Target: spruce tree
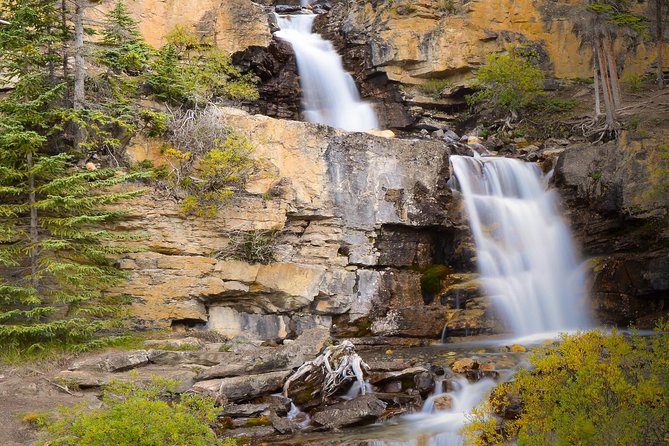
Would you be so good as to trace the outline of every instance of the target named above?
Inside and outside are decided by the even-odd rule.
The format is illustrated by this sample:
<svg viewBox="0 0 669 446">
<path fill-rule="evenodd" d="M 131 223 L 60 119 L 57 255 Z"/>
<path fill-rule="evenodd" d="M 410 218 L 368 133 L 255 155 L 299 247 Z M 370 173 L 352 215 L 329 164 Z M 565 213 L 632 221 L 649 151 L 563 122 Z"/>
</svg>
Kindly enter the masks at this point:
<svg viewBox="0 0 669 446">
<path fill-rule="evenodd" d="M 153 53 L 152 49 L 145 43 L 139 30 L 137 22 L 133 19 L 123 1 L 119 0 L 111 11 L 106 15 L 104 24 L 101 33 L 102 38 L 100 43 L 103 47 L 99 58 L 100 62 L 112 70 L 118 72 L 124 71 L 130 74 L 138 74 L 149 61 Z"/>
<path fill-rule="evenodd" d="M 0 100 L 0 349 L 25 349 L 55 341 L 73 345 L 84 345 L 118 313 L 119 307 L 104 297 L 102 290 L 122 279 L 122 273 L 114 266 L 113 255 L 129 250 L 120 241 L 134 236 L 105 230 L 105 224 L 122 216 L 122 212 L 109 210 L 106 206 L 137 195 L 140 191 L 118 192 L 108 189 L 133 178 L 110 169 L 88 170 L 76 169 L 71 148 L 64 137 L 67 120 L 74 116 L 65 97 L 66 73 L 57 74 L 56 63 L 64 58 L 64 40 L 69 34 L 63 27 L 58 2 L 49 0 L 7 0 L 0 3 L 0 16 L 7 24 L 0 27 L 0 83 L 11 91 Z"/>
</svg>

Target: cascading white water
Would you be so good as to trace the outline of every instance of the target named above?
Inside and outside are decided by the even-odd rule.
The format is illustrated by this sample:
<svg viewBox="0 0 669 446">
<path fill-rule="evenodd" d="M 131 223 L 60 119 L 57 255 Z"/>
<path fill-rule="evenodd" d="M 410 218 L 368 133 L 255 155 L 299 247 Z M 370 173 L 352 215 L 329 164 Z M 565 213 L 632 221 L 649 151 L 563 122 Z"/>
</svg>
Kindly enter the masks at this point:
<svg viewBox="0 0 669 446">
<path fill-rule="evenodd" d="M 491 379 L 484 379 L 474 383 L 469 383 L 464 377 L 453 382 L 454 390 L 448 393 L 436 393 L 427 400 L 421 412 L 406 416 L 405 420 L 411 422 L 411 432 L 413 439 L 404 441 L 384 441 L 378 440 L 369 442 L 368 446 L 462 446 L 462 437 L 460 432 L 467 422 L 470 413 L 497 384 Z M 434 399 L 445 396 L 451 399 L 451 409 L 443 411 L 435 411 L 433 403 Z"/>
<path fill-rule="evenodd" d="M 313 22 L 316 15 L 310 14 L 279 16 L 278 21 L 280 29 L 275 35 L 291 44 L 295 53 L 299 72 L 302 91 L 302 101 L 304 118 L 310 122 L 324 124 L 350 131 L 365 131 L 379 127 L 377 117 L 372 107 L 361 100 L 353 78 L 344 70 L 341 58 L 331 43 L 312 31 Z"/>
<path fill-rule="evenodd" d="M 463 195 L 466 210 L 477 247 L 477 261 L 483 285 L 513 332 L 521 337 L 544 332 L 565 331 L 590 327 L 584 272 L 577 257 L 569 230 L 559 215 L 555 192 L 546 189 L 540 169 L 537 165 L 507 158 L 450 156 L 459 189 Z"/>
</svg>

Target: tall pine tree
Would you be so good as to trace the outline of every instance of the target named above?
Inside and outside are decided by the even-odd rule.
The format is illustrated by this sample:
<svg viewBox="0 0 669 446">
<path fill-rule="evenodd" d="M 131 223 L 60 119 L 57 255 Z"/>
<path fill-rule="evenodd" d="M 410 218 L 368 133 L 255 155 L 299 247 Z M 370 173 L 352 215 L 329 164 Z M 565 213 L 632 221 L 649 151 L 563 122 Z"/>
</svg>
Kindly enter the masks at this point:
<svg viewBox="0 0 669 446">
<path fill-rule="evenodd" d="M 54 0 L 7 0 L 0 3 L 0 17 L 7 23 L 0 27 L 0 83 L 11 91 L 0 101 L 0 349 L 25 349 L 55 341 L 75 345 L 85 345 L 118 314 L 119 307 L 105 298 L 101 290 L 122 279 L 122 273 L 114 266 L 113 255 L 129 250 L 120 241 L 134 236 L 130 234 L 118 234 L 105 229 L 105 224 L 122 216 L 122 212 L 109 210 L 106 206 L 137 195 L 141 191 L 117 192 L 109 189 L 133 178 L 110 169 L 90 170 L 76 169 L 62 131 L 72 115 L 64 94 L 68 81 L 65 67 L 58 73 L 58 62 L 67 59 L 64 42 L 70 32 L 63 25 L 61 3 Z"/>
</svg>

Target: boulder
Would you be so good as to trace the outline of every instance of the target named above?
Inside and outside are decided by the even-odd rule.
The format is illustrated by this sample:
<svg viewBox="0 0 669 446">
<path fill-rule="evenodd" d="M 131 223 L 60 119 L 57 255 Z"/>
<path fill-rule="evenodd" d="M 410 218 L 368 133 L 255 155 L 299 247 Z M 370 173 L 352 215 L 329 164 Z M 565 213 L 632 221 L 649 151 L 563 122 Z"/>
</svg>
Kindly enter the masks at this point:
<svg viewBox="0 0 669 446">
<path fill-rule="evenodd" d="M 335 404 L 317 412 L 312 415 L 312 421 L 322 426 L 332 429 L 373 423 L 383 414 L 387 405 L 375 396 L 371 394 L 367 394 L 342 403 Z"/>
<path fill-rule="evenodd" d="M 198 380 L 207 380 L 215 378 L 221 378 L 283 370 L 288 370 L 299 367 L 306 361 L 311 359 L 317 355 L 330 337 L 328 330 L 316 328 L 306 330 L 293 342 L 286 345 L 275 347 L 258 347 L 240 352 L 225 352 L 226 358 L 210 368 L 203 370 L 198 374 Z"/>
<path fill-rule="evenodd" d="M 79 361 L 74 362 L 69 368 L 69 370 L 84 370 L 108 372 L 120 372 L 129 370 L 149 364 L 149 352 L 145 350 L 136 350 L 138 351 L 117 352 L 106 355 L 99 355 Z"/>
<path fill-rule="evenodd" d="M 479 365 L 477 361 L 471 358 L 465 358 L 455 361 L 451 366 L 451 368 L 454 373 L 462 374 L 472 370 L 477 369 Z"/>
<path fill-rule="evenodd" d="M 268 410 L 271 405 L 267 403 L 262 404 L 231 404 L 225 405 L 219 416 L 225 416 L 234 418 L 241 417 L 255 417 L 259 416 L 264 412 Z"/>
<path fill-rule="evenodd" d="M 215 380 L 203 381 L 206 383 L 211 383 L 216 380 L 219 384 L 218 393 L 219 396 L 224 396 L 227 400 L 235 402 L 242 401 L 247 401 L 260 396 L 266 395 L 280 391 L 286 378 L 292 373 L 289 371 L 279 371 L 254 375 L 240 376 Z"/>
</svg>

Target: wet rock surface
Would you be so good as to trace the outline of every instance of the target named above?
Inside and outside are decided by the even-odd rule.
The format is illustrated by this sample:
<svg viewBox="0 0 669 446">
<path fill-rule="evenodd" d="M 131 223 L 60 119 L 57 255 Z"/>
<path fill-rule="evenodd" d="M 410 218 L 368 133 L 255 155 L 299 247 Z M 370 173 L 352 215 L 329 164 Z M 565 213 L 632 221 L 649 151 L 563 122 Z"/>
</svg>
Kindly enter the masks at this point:
<svg viewBox="0 0 669 446">
<path fill-rule="evenodd" d="M 567 147 L 559 156 L 555 169 L 555 181 L 567 205 L 566 213 L 586 256 L 591 258 L 588 264 L 592 277 L 592 295 L 595 314 L 602 323 L 610 323 L 626 326 L 632 324 L 638 327 L 652 328 L 655 322 L 669 307 L 669 234 L 667 223 L 669 216 L 669 195 L 663 192 L 657 176 L 661 141 L 667 136 L 666 131 L 655 136 L 635 137 L 625 132 L 618 141 L 599 145 L 581 144 Z"/>
</svg>

